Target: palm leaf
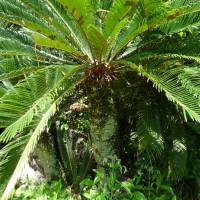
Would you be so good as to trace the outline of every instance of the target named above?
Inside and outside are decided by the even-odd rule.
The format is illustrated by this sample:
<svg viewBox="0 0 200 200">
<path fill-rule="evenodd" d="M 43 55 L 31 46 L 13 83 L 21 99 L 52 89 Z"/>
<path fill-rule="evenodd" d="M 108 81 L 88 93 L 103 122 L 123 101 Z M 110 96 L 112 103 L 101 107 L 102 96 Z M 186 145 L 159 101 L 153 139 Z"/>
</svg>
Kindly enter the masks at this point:
<svg viewBox="0 0 200 200">
<path fill-rule="evenodd" d="M 82 57 L 84 56 L 78 51 L 78 50 L 71 46 L 66 43 L 66 42 L 64 43 L 58 40 L 52 36 L 51 38 L 48 38 L 38 33 L 33 33 L 33 40 L 35 44 L 35 45 L 40 46 L 44 46 L 50 48 L 52 48 L 60 50 L 66 51 L 66 52 L 81 58 Z"/>
<path fill-rule="evenodd" d="M 172 8 L 174 7 L 169 7 L 169 5 L 162 2 L 162 1 L 157 0 L 155 1 L 148 1 L 138 5 L 136 9 L 136 13 L 132 18 L 123 34 L 121 34 L 120 39 L 119 39 L 117 44 L 112 53 L 112 55 L 110 59 L 111 60 L 130 42 L 138 36 L 148 30 L 152 30 L 153 29 L 157 26 L 170 21 L 179 16 L 184 16 L 192 12 L 193 13 L 199 12 L 199 8 L 200 4 L 198 3 L 193 4 L 188 6 L 184 6 L 177 9 Z M 159 6 L 159 11 L 158 9 Z"/>
<path fill-rule="evenodd" d="M 0 118 L 5 122 L 0 126 L 7 126 L 7 127 L 0 136 L 0 141 L 8 141 L 13 138 L 17 134 L 21 133 L 25 127 L 27 127 L 32 121 L 35 115 L 45 109 L 45 102 L 48 106 L 49 100 L 51 103 L 51 95 L 58 91 L 61 86 L 62 85 L 66 75 L 70 75 L 76 67 L 70 66 L 65 67 L 63 66 L 60 68 L 54 68 L 42 72 L 32 76 L 23 82 L 15 86 L 10 92 L 6 94 L 1 98 L 0 110 Z M 67 73 L 63 77 L 63 73 Z M 12 109 L 12 115 L 10 112 Z M 19 103 L 19 98 L 21 100 Z"/>
<path fill-rule="evenodd" d="M 56 79 L 59 79 L 54 81 L 53 87 L 43 98 L 42 106 L 40 100 L 38 102 L 38 108 L 29 109 L 24 115 L 9 126 L 11 130 L 4 131 L 1 135 L 1 141 L 6 137 L 10 139 L 19 132 L 17 131 L 23 130 L 32 122 L 33 118 L 37 117 L 31 125 L 33 132 L 30 133 L 30 137 L 27 142 L 25 147 L 14 171 L 11 177 L 3 194 L 2 199 L 8 199 L 10 196 L 16 184 L 19 179 L 22 172 L 25 164 L 28 160 L 29 156 L 35 147 L 38 141 L 41 134 L 44 130 L 47 125 L 48 120 L 54 115 L 57 110 L 57 107 L 62 100 L 65 95 L 74 87 L 74 83 L 66 80 L 77 68 L 70 69 L 66 71 L 62 69 L 64 74 L 62 78 L 57 75 Z M 3 159 L 2 165 L 6 164 Z M 52 75 L 47 73 L 46 75 Z M 36 93 L 39 91 L 35 91 L 35 95 Z M 24 95 L 20 98 L 25 97 Z M 29 91 L 30 93 L 34 91 Z M 26 95 L 26 93 L 23 94 Z"/>
<path fill-rule="evenodd" d="M 64 42 L 66 38 L 67 39 L 71 39 L 69 37 L 70 33 L 65 27 L 61 19 L 52 12 L 50 8 L 46 5 L 45 0 L 20 0 L 23 2 L 27 9 L 28 9 L 34 13 L 40 18 L 41 18 L 47 22 L 47 23 L 52 25 L 52 26 L 56 28 L 56 30 L 60 30 L 59 31 L 54 33 L 54 37 L 56 37 L 58 41 L 59 40 Z M 62 35 L 58 34 L 60 32 L 61 34 L 62 32 Z"/>
<path fill-rule="evenodd" d="M 9 199 L 12 192 L 16 184 L 20 177 L 26 162 L 28 161 L 29 156 L 34 149 L 37 143 L 42 132 L 45 128 L 50 117 L 55 114 L 56 110 L 56 105 L 54 102 L 49 108 L 42 116 L 38 124 L 35 128 L 35 130 L 31 134 L 30 138 L 23 151 L 15 169 L 8 183 L 1 199 L 4 200 Z"/>
<path fill-rule="evenodd" d="M 1 184 L 5 184 L 9 179 L 16 166 L 19 159 L 24 149 L 24 146 L 28 141 L 30 137 L 30 134 L 26 134 L 28 135 L 19 136 L 21 137 L 17 138 L 5 146 L 0 150 L 0 172 Z"/>
<path fill-rule="evenodd" d="M 47 36 L 59 33 L 56 29 L 45 22 L 44 20 L 40 19 L 33 14 L 27 11 L 26 7 L 19 1 L 15 0 L 7 1 L 1 0 L 0 3 L 0 18 L 4 20 L 8 21 L 12 23 L 20 25 L 34 31 L 39 32 Z M 58 37 L 62 37 L 62 34 L 59 34 Z"/>
<path fill-rule="evenodd" d="M 138 66 L 133 63 L 125 61 L 122 61 L 123 64 L 129 66 L 134 70 L 141 74 L 143 76 L 147 77 L 154 85 L 159 92 L 163 91 L 168 99 L 173 102 L 177 104 L 183 111 L 184 116 L 186 121 L 187 119 L 187 115 L 193 120 L 200 122 L 200 118 L 199 101 L 197 97 L 187 89 L 178 81 L 178 77 L 177 77 L 181 72 L 181 67 L 165 71 L 165 72 L 159 71 L 161 72 L 159 72 L 155 70 L 143 68 L 142 66 Z"/>
<path fill-rule="evenodd" d="M 80 48 L 83 52 L 86 56 L 87 55 L 91 62 L 92 60 L 93 62 L 92 54 L 91 56 L 91 51 L 85 36 L 71 16 L 68 14 L 67 10 L 62 7 L 61 6 L 57 1 L 53 0 L 45 0 L 45 1 L 47 4 L 52 10 L 60 19 L 68 29 L 69 30 L 74 41 Z"/>
<path fill-rule="evenodd" d="M 48 68 L 49 67 L 40 66 L 42 67 L 35 66 L 31 66 L 33 67 L 25 67 L 20 69 L 14 70 L 11 71 L 7 73 L 3 73 L 0 75 L 0 79 L 1 81 L 4 80 L 16 78 L 22 76 L 26 74 L 35 73 L 36 73 L 40 70 L 44 70 Z"/>
<path fill-rule="evenodd" d="M 147 60 L 158 60 L 156 59 L 163 60 L 168 60 L 168 61 L 172 59 L 173 60 L 179 60 L 183 62 L 186 61 L 194 61 L 199 64 L 200 62 L 200 56 L 191 56 L 179 54 L 174 54 L 170 53 L 166 54 L 161 54 L 157 55 L 154 53 L 141 53 L 138 58 L 133 56 L 131 59 L 136 60 L 142 61 Z"/>
<path fill-rule="evenodd" d="M 92 14 L 93 9 L 92 8 L 89 0 L 75 0 L 71 1 L 59 0 L 60 3 L 68 9 L 72 16 L 76 19 L 77 23 L 81 26 L 83 26 L 84 29 L 87 30 L 88 25 L 93 24 L 94 24 L 94 20 L 93 13 Z"/>
<path fill-rule="evenodd" d="M 103 35 L 98 29 L 97 27 L 93 25 L 89 25 L 88 28 L 88 40 L 89 40 L 93 55 L 96 60 L 100 60 L 100 61 L 105 59 L 106 58 L 102 58 L 103 54 L 107 48 L 108 45 L 106 40 Z"/>
<path fill-rule="evenodd" d="M 121 0 L 117 0 L 113 2 L 112 6 L 109 11 L 104 21 L 104 33 L 107 39 L 109 37 L 113 30 L 118 24 L 119 23 L 128 15 L 131 10 L 132 12 L 132 7 L 134 7 L 137 3 L 137 1 L 131 0 L 133 1 Z"/>
</svg>

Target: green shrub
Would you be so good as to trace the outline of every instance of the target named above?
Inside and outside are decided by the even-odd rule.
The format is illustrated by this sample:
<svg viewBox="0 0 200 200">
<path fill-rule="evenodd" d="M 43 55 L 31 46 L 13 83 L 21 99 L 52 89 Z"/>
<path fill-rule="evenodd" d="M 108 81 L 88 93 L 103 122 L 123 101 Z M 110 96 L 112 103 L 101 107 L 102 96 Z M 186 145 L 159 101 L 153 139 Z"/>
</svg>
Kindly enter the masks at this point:
<svg viewBox="0 0 200 200">
<path fill-rule="evenodd" d="M 63 199 L 69 200 L 80 199 L 80 198 L 71 192 L 70 188 L 65 189 L 60 181 L 56 181 L 49 183 L 45 182 L 39 185 L 35 185 L 29 182 L 20 186 L 16 191 L 15 196 L 13 199 L 14 200 L 38 200 L 65 200 Z"/>
<path fill-rule="evenodd" d="M 124 178 L 124 168 L 121 166 L 119 161 L 110 163 L 107 169 L 101 169 L 95 170 L 95 178 L 87 178 L 83 180 L 80 184 L 80 189 L 79 194 L 75 193 L 71 187 L 64 187 L 60 181 L 57 181 L 49 183 L 43 183 L 40 185 L 34 185 L 28 182 L 17 189 L 15 195 L 14 200 L 28 200 L 32 199 L 37 200 L 86 200 L 148 200 L 176 200 L 176 197 L 172 188 L 168 185 L 163 183 L 162 176 L 157 172 L 153 173 L 149 184 L 146 184 L 142 176 L 136 176 L 131 179 Z M 153 168 L 149 169 L 152 173 Z"/>
</svg>

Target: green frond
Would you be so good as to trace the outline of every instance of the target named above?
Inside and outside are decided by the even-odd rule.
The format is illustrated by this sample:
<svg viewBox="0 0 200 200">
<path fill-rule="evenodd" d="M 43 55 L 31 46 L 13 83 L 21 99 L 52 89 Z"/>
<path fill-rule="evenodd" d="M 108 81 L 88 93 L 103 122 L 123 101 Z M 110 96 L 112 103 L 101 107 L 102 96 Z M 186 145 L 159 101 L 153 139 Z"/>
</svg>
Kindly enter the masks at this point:
<svg viewBox="0 0 200 200">
<path fill-rule="evenodd" d="M 50 58 L 53 60 L 58 60 L 63 62 L 64 61 L 63 59 L 56 56 L 51 53 L 46 52 L 42 50 L 39 50 L 33 46 L 31 46 L 27 44 L 25 44 L 18 40 L 13 39 L 3 38 L 0 35 L 0 56 L 8 57 L 8 56 L 12 57 L 15 56 L 25 57 L 29 57 L 32 59 L 39 60 L 38 63 L 40 62 L 40 59 L 49 58 Z"/>
<path fill-rule="evenodd" d="M 166 54 L 158 54 L 152 53 L 148 52 L 150 53 L 142 53 L 138 55 L 138 60 L 140 61 L 149 60 L 153 59 L 151 60 L 158 60 L 156 59 L 164 60 L 168 60 L 168 61 L 172 59 L 175 60 L 179 60 L 183 62 L 186 61 L 194 61 L 199 64 L 200 64 L 200 56 L 191 56 L 179 54 L 174 54 L 170 53 Z M 134 60 L 135 60 L 135 58 L 131 58 Z"/>
<path fill-rule="evenodd" d="M 98 29 L 97 27 L 93 25 L 89 25 L 87 30 L 88 34 L 88 40 L 89 40 L 93 55 L 93 57 L 97 60 L 102 60 L 103 58 L 102 59 L 103 53 L 107 48 L 108 45 L 106 40 L 103 35 Z"/>
<path fill-rule="evenodd" d="M 138 0 L 133 0 L 129 1 L 125 0 L 117 0 L 113 2 L 112 6 L 109 11 L 105 18 L 104 23 L 103 31 L 106 37 L 107 39 L 116 27 L 129 13 L 132 9 L 138 2 Z"/>
<path fill-rule="evenodd" d="M 69 176 L 68 178 L 70 179 L 71 183 L 75 182 L 74 178 L 77 178 L 77 171 L 75 163 L 75 159 L 72 147 L 72 142 L 68 140 L 66 141 L 67 143 L 64 142 L 62 137 L 59 134 L 58 138 L 59 148 L 61 153 L 61 157 L 65 170 L 68 172 Z"/>
<path fill-rule="evenodd" d="M 45 0 L 21 0 L 21 2 L 23 2 L 25 7 L 40 18 L 41 18 L 46 21 L 46 23 L 50 24 L 58 31 L 53 34 L 48 36 L 53 36 L 60 40 L 61 41 L 65 42 L 65 39 L 70 39 L 69 37 L 70 33 L 65 27 L 61 19 L 52 12 L 50 8 L 46 5 Z M 47 35 L 46 36 L 47 38 Z"/>
<path fill-rule="evenodd" d="M 5 39 L 0 36 L 0 56 L 35 56 L 35 53 L 34 48 L 31 47 L 27 45 L 25 45 L 16 40 L 9 39 Z"/>
<path fill-rule="evenodd" d="M 136 8 L 135 14 L 130 21 L 127 26 L 123 34 L 120 35 L 120 38 L 113 51 L 110 60 L 112 60 L 126 45 L 138 36 L 148 30 L 151 30 L 160 25 L 164 23 L 168 24 L 170 21 L 179 16 L 185 16 L 191 12 L 195 12 L 193 13 L 199 12 L 199 2 L 194 5 L 183 6 L 179 8 L 177 8 L 169 7 L 169 5 L 158 0 L 157 1 L 153 1 L 153 4 L 151 1 L 142 3 L 144 4 L 139 4 Z"/>
<path fill-rule="evenodd" d="M 0 19 L 16 24 L 20 25 L 23 27 L 25 27 L 33 31 L 40 32 L 45 35 L 47 36 L 58 33 L 58 31 L 50 25 L 40 18 L 37 17 L 29 12 L 28 11 L 20 1 L 16 0 L 7 1 L 1 0 L 0 3 Z"/>
<path fill-rule="evenodd" d="M 34 44 L 32 42 L 31 34 L 27 32 L 23 31 L 19 31 L 21 32 L 15 31 L 10 29 L 0 28 L 0 37 L 5 39 L 16 40 L 23 44 L 28 45 L 32 46 L 30 45 Z"/>
<path fill-rule="evenodd" d="M 30 155 L 36 146 L 38 141 L 41 134 L 44 130 L 47 125 L 48 120 L 54 115 L 57 110 L 57 107 L 60 103 L 65 95 L 71 91 L 75 86 L 73 81 L 70 81 L 69 76 L 73 74 L 80 67 L 71 67 L 67 66 L 67 68 L 61 68 L 60 71 L 54 72 L 53 74 L 47 71 L 44 75 L 48 77 L 47 81 L 53 83 L 50 87 L 48 92 L 38 99 L 33 103 L 31 108 L 26 108 L 27 110 L 24 115 L 17 119 L 9 126 L 5 130 L 1 135 L 0 141 L 5 141 L 5 139 L 9 140 L 17 135 L 15 134 L 20 134 L 20 131 L 24 130 L 27 126 L 31 126 L 32 132 L 30 132 L 30 137 L 25 145 L 25 146 L 19 160 L 18 160 L 13 173 L 12 173 L 8 183 L 2 197 L 3 200 L 9 199 L 16 184 L 19 179 L 25 165 Z M 13 105 L 10 104 L 8 109 L 3 112 L 8 112 L 11 107 L 16 110 L 14 112 L 20 112 L 19 108 L 21 108 L 22 103 L 26 104 L 20 100 L 20 103 L 14 101 L 8 101 L 4 100 L 0 105 L 4 105 L 9 102 L 11 102 Z M 32 85 L 30 86 L 35 88 L 31 92 L 29 88 L 29 95 L 29 96 L 34 97 L 40 91 L 33 91 L 37 88 Z M 3 167 L 6 163 L 4 158 L 2 164 L 0 161 L 0 166 Z M 27 93 L 23 93 L 23 97 L 21 93 L 21 98 L 26 98 Z M 29 84 L 36 76 L 25 82 Z M 56 76 L 54 80 L 48 78 L 54 78 L 51 76 Z M 18 87 L 18 91 L 14 91 L 16 93 L 20 92 Z M 42 78 L 38 74 L 37 78 Z M 62 76 L 63 77 L 59 77 L 61 72 Z M 25 85 L 21 84 L 21 88 Z M 10 92 L 10 96 L 11 95 L 13 91 Z M 6 97 L 4 95 L 3 99 Z M 43 77 L 43 81 L 45 80 Z M 32 93 L 33 96 L 30 95 Z M 34 121 L 32 121 L 34 117 Z M 0 154 L 1 156 L 1 149 Z"/>
<path fill-rule="evenodd" d="M 105 56 L 104 56 L 106 60 L 107 61 L 108 61 L 110 53 L 111 53 L 112 48 L 116 45 L 118 37 L 122 30 L 128 22 L 128 17 L 126 17 L 118 23 L 114 28 L 110 34 L 107 40 L 108 47 L 107 48 L 106 50 L 105 48 L 105 54 L 104 52 Z"/>
<path fill-rule="evenodd" d="M 24 149 L 24 146 L 28 141 L 30 137 L 30 134 L 26 134 L 28 135 L 21 136 L 12 141 L 5 146 L 0 150 L 0 172 L 1 184 L 5 184 L 8 180 L 10 177 L 15 168 L 20 157 Z"/>
<path fill-rule="evenodd" d="M 173 20 L 166 24 L 164 24 L 158 27 L 158 30 L 166 34 L 179 32 L 191 28 L 192 26 L 196 26 L 200 25 L 200 11 L 197 13 L 189 14 L 182 16 L 179 17 Z"/>
<path fill-rule="evenodd" d="M 181 72 L 181 67 L 176 68 L 163 71 L 161 70 L 156 70 L 143 68 L 142 66 L 138 66 L 133 63 L 125 61 L 122 61 L 121 64 L 128 66 L 143 76 L 144 76 L 153 83 L 154 87 L 160 92 L 163 91 L 168 99 L 173 102 L 177 104 L 183 111 L 184 117 L 186 121 L 187 119 L 187 115 L 193 120 L 200 122 L 200 111 L 199 107 L 200 103 L 198 98 L 186 88 L 178 81 L 178 76 Z"/>
<path fill-rule="evenodd" d="M 197 65 L 197 67 L 187 67 L 181 70 L 183 71 L 178 75 L 178 78 L 181 83 L 184 87 L 185 88 L 186 88 L 195 96 L 200 99 L 200 88 L 199 90 L 200 86 L 199 80 L 200 74 L 200 69 Z"/>
<path fill-rule="evenodd" d="M 38 33 L 33 33 L 32 38 L 33 36 L 33 41 L 35 45 L 42 46 L 55 49 L 66 51 L 66 52 L 76 56 L 79 57 L 83 57 L 83 55 L 76 49 L 65 42 L 66 43 L 64 43 L 60 41 L 55 38 L 48 38 Z"/>
<path fill-rule="evenodd" d="M 111 60 L 118 54 L 119 54 L 122 49 L 138 36 L 148 30 L 150 30 L 163 23 L 169 20 L 169 17 L 176 14 L 178 10 L 170 8 L 160 0 L 155 0 L 157 1 L 148 1 L 140 2 L 136 7 L 134 10 L 134 14 L 127 25 L 126 29 L 120 35 L 117 43 L 111 54 L 111 56 L 110 60 Z"/>
<path fill-rule="evenodd" d="M 1 82 L 3 80 L 11 79 L 27 74 L 32 72 L 33 73 L 37 72 L 39 70 L 44 69 L 44 67 L 37 67 L 33 66 L 35 67 L 28 67 L 17 70 L 14 70 L 8 73 L 4 73 L 0 75 L 0 78 Z"/>
<path fill-rule="evenodd" d="M 174 2 L 174 4 L 171 4 L 171 6 L 177 9 L 178 9 L 181 14 L 176 18 L 169 22 L 158 27 L 158 29 L 166 34 L 178 32 L 185 30 L 186 28 L 190 28 L 191 26 L 198 25 L 200 24 L 199 22 L 200 18 L 200 3 L 195 1 L 194 1 L 183 4 L 185 3 L 183 2 L 179 3 Z"/>
<path fill-rule="evenodd" d="M 94 11 L 96 12 L 100 11 L 98 12 L 104 12 L 109 11 L 113 3 L 113 0 L 101 1 L 103 0 L 89 0 L 90 3 Z"/>
<path fill-rule="evenodd" d="M 111 6 L 112 6 L 113 0 L 101 1 L 103 0 L 89 0 L 89 1 L 91 5 L 92 11 L 93 9 L 93 13 L 95 20 L 95 25 L 99 27 L 102 32 L 103 26 L 102 22 L 104 21 L 106 16 L 109 11 Z"/>
<path fill-rule="evenodd" d="M 30 74 L 37 73 L 41 71 L 48 70 L 50 68 L 56 68 L 56 66 L 26 66 L 28 67 L 19 68 L 21 69 L 10 70 L 9 72 L 0 74 L 0 81 L 5 80 L 16 78 L 21 76 Z"/>
<path fill-rule="evenodd" d="M 90 61 L 94 61 L 93 60 L 90 48 L 87 40 L 85 35 L 80 28 L 80 27 L 68 13 L 67 10 L 60 6 L 62 5 L 57 2 L 58 1 L 52 0 L 45 0 L 46 4 L 50 7 L 55 14 L 56 15 L 57 15 L 64 24 L 66 27 L 70 32 L 71 36 L 76 44 L 77 44 L 85 55 L 87 55 Z"/>
<path fill-rule="evenodd" d="M 61 66 L 43 71 L 32 76 L 16 85 L 12 90 L 10 90 L 8 94 L 6 93 L 0 100 L 1 101 L 0 106 L 0 121 L 3 120 L 3 123 L 0 123 L 0 126 L 7 127 L 0 136 L 0 141 L 6 142 L 12 139 L 17 134 L 21 133 L 32 121 L 34 117 L 38 113 L 43 111 L 51 100 L 53 95 L 59 91 L 65 80 L 67 75 L 71 75 L 77 67 L 73 66 Z"/>
<path fill-rule="evenodd" d="M 188 35 L 184 34 L 181 38 L 179 35 L 168 36 L 164 36 L 164 37 L 160 35 L 156 38 L 151 40 L 143 41 L 142 43 L 135 47 L 135 51 L 131 54 L 129 56 L 130 60 L 133 56 L 133 58 L 138 57 L 144 53 L 151 54 L 149 55 L 153 54 L 156 56 L 160 54 L 178 54 L 190 56 L 199 56 L 200 54 L 200 44 L 199 35 L 192 34 Z"/>
<path fill-rule="evenodd" d="M 15 60 L 16 56 L 21 57 L 21 61 L 25 60 L 25 57 L 27 57 L 27 60 L 38 60 L 35 62 L 40 63 L 41 63 L 41 59 L 47 58 L 45 57 L 51 58 L 54 60 L 58 60 L 63 61 L 62 59 L 55 56 L 51 53 L 45 52 L 37 47 L 33 40 L 31 33 L 26 31 L 21 31 L 19 32 L 7 29 L 0 28 L 0 42 L 1 40 L 0 49 L 0 53 L 1 57 L 4 56 L 8 56 L 12 57 L 15 56 Z"/>
<path fill-rule="evenodd" d="M 68 9 L 71 14 L 75 19 L 78 24 L 87 30 L 88 25 L 93 24 L 94 24 L 94 17 L 92 12 L 93 10 L 92 8 L 89 0 L 75 0 L 71 1 L 59 0 L 57 1 L 62 4 L 66 9 Z"/>
<path fill-rule="evenodd" d="M 6 58 L 3 58 L 5 57 L 0 58 L 0 74 L 10 73 L 12 71 L 31 66 L 46 65 L 50 64 L 47 61 L 46 63 L 38 60 L 39 61 L 30 58 L 32 57 L 20 57 L 14 56 L 10 56 Z"/>
<path fill-rule="evenodd" d="M 42 114 L 38 124 L 37 125 L 34 130 L 31 134 L 30 138 L 25 146 L 24 150 L 23 151 L 12 175 L 10 178 L 5 190 L 3 194 L 1 199 L 4 200 L 6 200 L 10 198 L 12 194 L 14 188 L 21 175 L 22 172 L 25 165 L 28 161 L 28 159 L 30 155 L 36 146 L 41 134 L 44 130 L 46 126 L 49 119 L 55 114 L 56 110 L 56 103 L 53 103 L 48 109 L 47 111 Z"/>
<path fill-rule="evenodd" d="M 35 32 L 37 32 L 49 38 L 55 38 L 60 42 L 58 43 L 63 43 L 67 40 L 72 38 L 68 38 L 72 32 L 72 29 L 69 29 L 69 26 L 65 28 L 67 31 L 63 34 L 57 30 L 55 29 L 58 27 L 54 27 L 48 23 L 53 23 L 48 21 L 50 17 L 50 16 L 47 15 L 47 22 L 43 19 L 38 16 L 34 13 L 29 12 L 29 14 L 26 10 L 28 9 L 24 6 L 24 4 L 18 1 L 14 0 L 11 1 L 13 1 L 11 6 L 11 2 L 9 3 L 5 3 L 4 1 L 0 2 L 0 18 L 1 18 L 12 23 L 18 24 L 27 28 Z M 72 20 L 68 18 L 68 19 L 63 21 L 63 19 L 60 15 L 56 15 L 58 12 L 52 16 L 52 20 L 56 18 L 59 18 L 62 24 L 62 27 L 66 26 L 66 22 L 70 23 L 71 27 L 73 24 L 73 28 L 76 33 L 71 35 L 76 39 L 81 34 L 77 27 L 76 28 L 75 24 L 68 22 L 68 21 Z M 83 36 L 78 40 L 79 44 L 78 48 L 81 44 L 84 49 L 88 46 L 86 42 L 84 44 L 84 38 Z M 75 51 L 76 50 L 71 47 L 70 49 Z M 65 51 L 66 49 L 67 43 L 65 46 Z M 62 9 L 59 10 L 63 13 Z M 2 7 L 2 11 L 1 13 L 1 9 Z M 69 50 L 69 46 L 67 49 Z M 57 7 L 59 8 L 58 4 Z M 23 10 L 23 12 L 20 11 Z M 2 12 L 2 17 L 1 15 Z"/>
<path fill-rule="evenodd" d="M 0 99 L 7 91 L 7 89 L 5 88 L 3 84 L 0 84 Z"/>
</svg>

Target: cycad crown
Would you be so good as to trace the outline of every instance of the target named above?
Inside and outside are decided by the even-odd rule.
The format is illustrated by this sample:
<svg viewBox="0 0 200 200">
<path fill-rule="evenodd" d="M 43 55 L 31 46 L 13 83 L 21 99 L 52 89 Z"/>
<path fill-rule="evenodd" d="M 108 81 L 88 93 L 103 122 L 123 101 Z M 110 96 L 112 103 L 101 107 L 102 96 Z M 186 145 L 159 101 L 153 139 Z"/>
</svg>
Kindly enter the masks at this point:
<svg viewBox="0 0 200 200">
<path fill-rule="evenodd" d="M 118 79 L 121 70 L 132 70 L 144 80 L 150 81 L 157 90 L 164 93 L 168 99 L 177 105 L 178 109 L 182 109 L 185 120 L 190 119 L 200 123 L 199 95 L 200 97 L 199 80 L 200 71 L 198 66 L 200 62 L 199 51 L 200 42 L 198 34 L 184 35 L 184 31 L 199 25 L 200 17 L 200 2 L 195 0 L 172 0 L 168 1 L 158 0 L 117 0 L 113 1 L 85 0 L 0 0 L 0 17 L 1 21 L 0 36 L 0 93 L 1 97 L 0 106 L 0 127 L 4 130 L 0 136 L 0 142 L 8 143 L 0 152 L 0 168 L 1 182 L 10 178 L 4 193 L 2 199 L 8 199 L 21 174 L 25 163 L 36 145 L 50 118 L 55 114 L 64 98 L 70 93 L 81 83 L 91 83 L 98 87 Z M 162 137 L 159 132 L 159 124 L 151 122 L 150 110 L 149 106 L 137 106 L 140 111 L 140 115 L 137 127 L 140 134 L 149 134 L 156 138 L 155 144 L 160 153 L 162 149 Z"/>
</svg>

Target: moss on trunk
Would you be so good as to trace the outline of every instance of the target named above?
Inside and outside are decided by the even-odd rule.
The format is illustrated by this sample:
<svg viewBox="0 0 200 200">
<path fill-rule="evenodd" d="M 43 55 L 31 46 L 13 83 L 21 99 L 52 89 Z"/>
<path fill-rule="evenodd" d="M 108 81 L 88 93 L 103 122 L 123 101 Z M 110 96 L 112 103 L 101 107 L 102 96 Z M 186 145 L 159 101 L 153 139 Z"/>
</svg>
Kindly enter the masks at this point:
<svg viewBox="0 0 200 200">
<path fill-rule="evenodd" d="M 91 117 L 90 124 L 90 130 L 94 157 L 99 167 L 100 166 L 106 166 L 107 163 L 112 160 L 116 158 L 118 154 L 118 134 L 117 136 L 118 131 L 118 127 L 117 116 L 115 112 L 115 105 L 114 105 L 110 89 L 108 88 L 100 88 L 102 89 L 95 90 L 93 94 L 93 95 L 90 96 Z"/>
</svg>

